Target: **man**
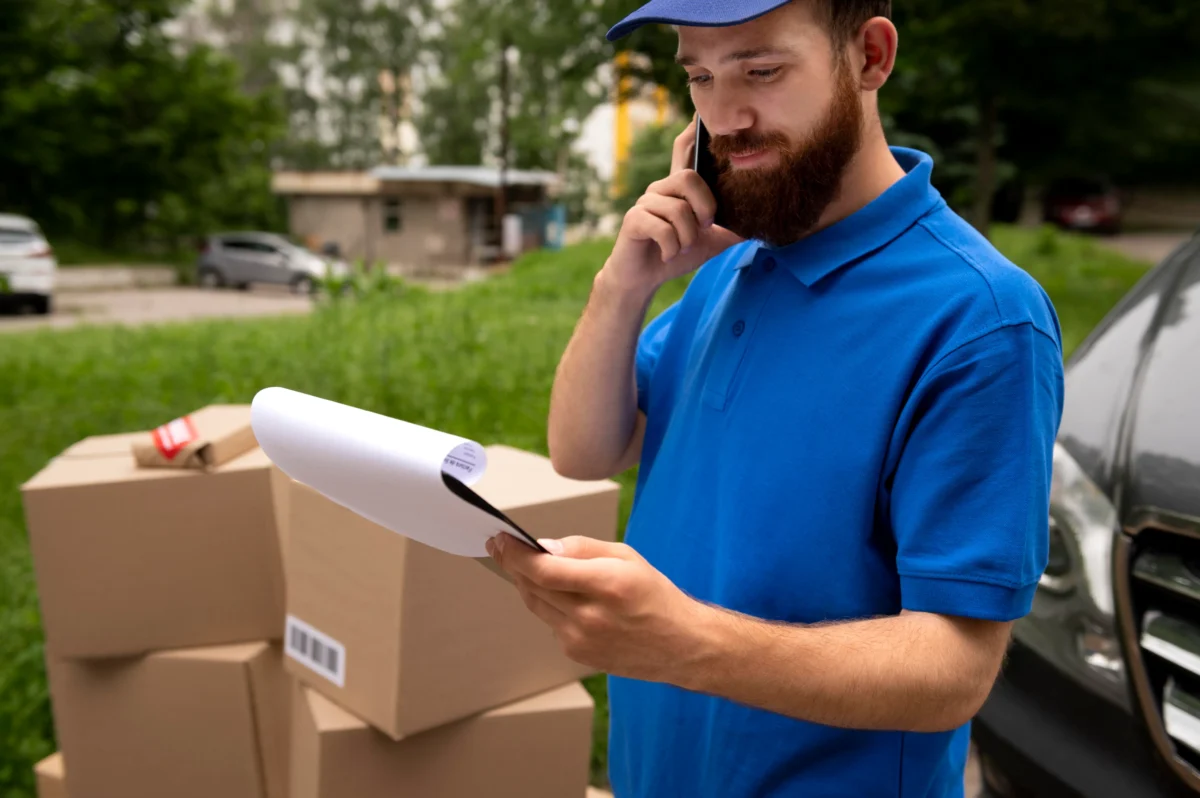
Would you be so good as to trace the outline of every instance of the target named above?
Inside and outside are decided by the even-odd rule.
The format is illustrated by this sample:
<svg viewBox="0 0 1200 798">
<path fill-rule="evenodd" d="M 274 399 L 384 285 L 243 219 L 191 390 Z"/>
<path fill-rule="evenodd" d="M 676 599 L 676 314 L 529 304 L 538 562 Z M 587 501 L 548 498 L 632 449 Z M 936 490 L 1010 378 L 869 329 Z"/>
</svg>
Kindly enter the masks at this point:
<svg viewBox="0 0 1200 798">
<path fill-rule="evenodd" d="M 1045 293 L 950 210 L 930 184 L 931 160 L 920 152 L 886 146 L 876 98 L 893 67 L 898 37 L 884 0 L 652 0 L 610 31 L 610 39 L 649 21 L 678 26 L 678 58 L 722 169 L 718 189 L 729 226 L 714 226 L 715 198 L 690 164 L 694 126 L 676 139 L 671 174 L 653 185 L 628 214 L 557 372 L 549 422 L 550 453 L 558 471 L 581 480 L 609 476 L 641 462 L 625 545 L 575 538 L 545 542 L 550 557 L 500 535 L 490 552 L 514 577 L 526 605 L 552 628 L 569 656 L 610 673 L 610 771 L 617 798 L 748 798 L 752 796 L 962 796 L 970 720 L 998 673 L 1012 622 L 1027 612 L 1046 559 L 1052 450 L 1062 408 L 1061 341 L 1057 318 Z M 683 299 L 641 329 L 651 298 L 663 282 L 698 269 Z"/>
</svg>

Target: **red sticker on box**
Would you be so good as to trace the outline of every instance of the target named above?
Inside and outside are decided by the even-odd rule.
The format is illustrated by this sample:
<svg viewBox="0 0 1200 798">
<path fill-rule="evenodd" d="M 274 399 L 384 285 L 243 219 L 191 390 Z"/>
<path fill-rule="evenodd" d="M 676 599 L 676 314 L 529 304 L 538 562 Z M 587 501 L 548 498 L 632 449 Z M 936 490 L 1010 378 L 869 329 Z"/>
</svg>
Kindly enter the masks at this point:
<svg viewBox="0 0 1200 798">
<path fill-rule="evenodd" d="M 173 460 L 183 448 L 200 437 L 189 415 L 170 422 L 154 430 L 152 436 L 154 444 L 161 454 L 168 460 Z"/>
</svg>

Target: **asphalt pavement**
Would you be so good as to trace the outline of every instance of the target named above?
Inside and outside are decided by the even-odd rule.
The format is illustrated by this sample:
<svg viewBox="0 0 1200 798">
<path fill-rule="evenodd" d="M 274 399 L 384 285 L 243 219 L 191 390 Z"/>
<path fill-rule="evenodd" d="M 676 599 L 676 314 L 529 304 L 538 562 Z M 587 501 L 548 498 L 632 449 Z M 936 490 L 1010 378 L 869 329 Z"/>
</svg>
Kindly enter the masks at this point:
<svg viewBox="0 0 1200 798">
<path fill-rule="evenodd" d="M 242 318 L 246 317 L 302 314 L 310 311 L 313 303 L 312 298 L 293 295 L 285 289 L 264 287 L 248 291 L 226 290 L 208 291 L 184 287 L 80 291 L 61 291 L 56 294 L 54 312 L 48 316 L 15 315 L 10 308 L 0 315 L 0 333 L 43 328 L 65 328 L 85 324 L 110 324 L 135 325 L 183 321 L 210 318 Z"/>
</svg>

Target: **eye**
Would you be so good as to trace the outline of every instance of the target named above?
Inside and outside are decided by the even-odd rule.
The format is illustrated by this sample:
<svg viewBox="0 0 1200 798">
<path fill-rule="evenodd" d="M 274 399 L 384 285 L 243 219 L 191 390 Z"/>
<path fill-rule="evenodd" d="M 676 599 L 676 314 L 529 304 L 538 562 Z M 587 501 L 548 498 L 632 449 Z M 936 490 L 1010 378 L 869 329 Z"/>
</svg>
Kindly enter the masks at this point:
<svg viewBox="0 0 1200 798">
<path fill-rule="evenodd" d="M 698 85 L 702 83 L 711 77 L 710 75 L 705 75 L 701 74 L 703 75 L 698 75 L 689 77 L 686 84 L 690 86 L 694 85 Z"/>
<path fill-rule="evenodd" d="M 763 79 L 768 79 L 778 74 L 782 69 L 782 67 L 776 67 L 772 68 L 767 68 L 750 70 L 748 74 L 756 78 Z"/>
</svg>

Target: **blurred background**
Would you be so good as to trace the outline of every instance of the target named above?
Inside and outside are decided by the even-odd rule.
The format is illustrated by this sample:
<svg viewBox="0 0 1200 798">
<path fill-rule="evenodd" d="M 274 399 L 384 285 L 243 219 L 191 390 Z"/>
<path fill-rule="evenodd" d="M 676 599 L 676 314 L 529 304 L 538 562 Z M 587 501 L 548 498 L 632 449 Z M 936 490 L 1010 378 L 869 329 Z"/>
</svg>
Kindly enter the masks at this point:
<svg viewBox="0 0 1200 798">
<path fill-rule="evenodd" d="M 611 210 L 621 211 L 664 169 L 668 142 L 691 112 L 682 71 L 673 64 L 675 36 L 668 28 L 645 28 L 613 47 L 602 36 L 609 25 L 638 4 L 632 0 L 560 0 L 552 3 L 473 0 L 5 0 L 0 17 L 0 209 L 36 219 L 64 262 L 190 258 L 199 236 L 225 229 L 272 230 L 367 260 L 454 260 L 447 241 L 388 242 L 425 215 L 435 228 L 450 229 L 463 216 L 475 246 L 457 260 L 494 257 L 506 211 L 524 213 L 528 230 L 546 235 L 533 211 L 561 204 L 567 225 L 599 225 Z M 1050 7 L 1021 0 L 897 0 L 895 14 L 902 41 L 896 72 L 881 98 L 891 141 L 924 149 L 936 159 L 935 181 L 949 200 L 977 223 L 1049 221 L 1108 232 L 1190 226 L 1200 219 L 1200 64 L 1195 4 L 1065 0 Z M 476 195 L 459 206 L 410 201 L 428 166 L 479 167 Z M 359 198 L 356 208 L 329 198 Z"/>
<path fill-rule="evenodd" d="M 624 212 L 669 166 L 671 142 L 692 115 L 671 29 L 647 27 L 613 46 L 603 38 L 608 27 L 640 3 L 631 0 L 5 0 L 0 3 L 0 428 L 0 797 L 33 795 L 32 764 L 56 749 L 43 665 L 42 634 L 19 487 L 64 447 L 87 435 L 150 429 L 211 402 L 247 402 L 262 386 L 282 385 L 489 442 L 545 453 L 545 416 L 554 369 Z M 934 182 L 950 203 L 1047 288 L 1059 312 L 1068 356 L 1132 286 L 1200 225 L 1200 3 L 1171 0 L 895 0 L 901 47 L 895 73 L 880 98 L 891 143 L 924 149 L 935 158 Z M 598 702 L 592 782 L 605 784 L 604 680 L 586 683 Z M 687 279 L 665 286 L 651 313 L 680 297 Z M 623 514 L 629 511 L 634 473 L 621 476 Z"/>
</svg>

